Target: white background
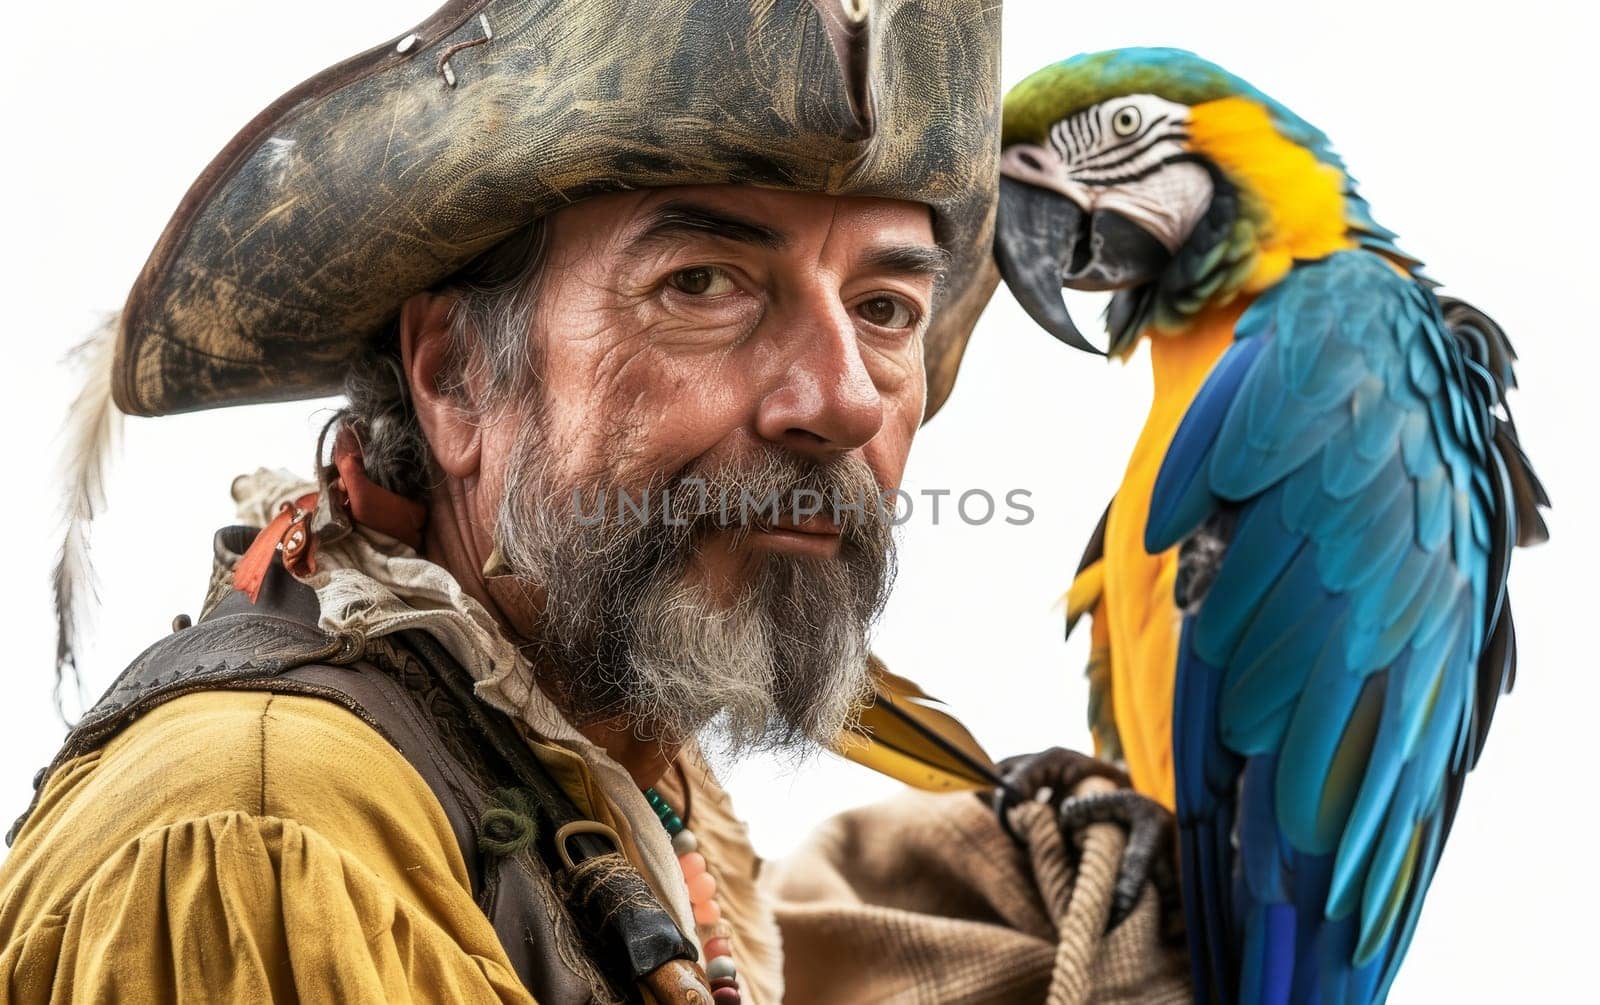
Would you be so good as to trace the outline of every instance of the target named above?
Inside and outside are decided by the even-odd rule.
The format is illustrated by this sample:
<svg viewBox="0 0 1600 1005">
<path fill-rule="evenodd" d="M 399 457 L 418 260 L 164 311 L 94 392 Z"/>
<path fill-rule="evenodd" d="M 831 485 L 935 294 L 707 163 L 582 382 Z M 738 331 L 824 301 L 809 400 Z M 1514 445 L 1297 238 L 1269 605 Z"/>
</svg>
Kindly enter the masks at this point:
<svg viewBox="0 0 1600 1005">
<path fill-rule="evenodd" d="M 1499 318 L 1524 356 L 1516 411 L 1523 439 L 1555 499 L 1552 545 L 1518 554 L 1512 578 L 1522 653 L 1519 688 L 1501 706 L 1485 758 L 1473 779 L 1394 1001 L 1556 1001 L 1587 983 L 1595 931 L 1594 779 L 1588 764 L 1600 726 L 1594 639 L 1596 338 L 1592 293 L 1595 231 L 1594 15 L 1580 3 L 1485 4 L 1156 2 L 1098 4 L 1012 0 L 1005 13 L 1005 84 L 1078 51 L 1139 43 L 1189 47 L 1245 76 L 1330 133 L 1360 181 L 1377 214 L 1446 286 Z M 14 10 L 4 64 L 3 248 L 4 394 L 5 687 L 0 698 L 0 810 L 7 820 L 27 803 L 31 774 L 53 754 L 63 732 L 49 701 L 54 639 L 48 579 L 56 545 L 56 431 L 76 385 L 58 360 L 126 291 L 188 183 L 241 124 L 285 89 L 335 60 L 401 33 L 432 9 L 433 0 L 281 0 L 189 3 L 59 2 Z M 946 700 L 997 756 L 1060 744 L 1086 748 L 1083 637 L 1064 647 L 1055 603 L 1120 473 L 1149 398 L 1146 362 L 1111 367 L 1066 349 L 1037 330 L 1002 291 L 978 327 L 952 402 L 917 441 L 906 488 L 1030 489 L 1038 517 L 1027 527 L 913 520 L 903 539 L 901 580 L 877 641 L 889 664 Z M 231 520 L 230 478 L 259 464 L 307 470 L 320 402 L 128 421 L 108 512 L 94 538 L 104 607 L 85 665 L 92 697 L 180 611 L 196 613 L 207 573 L 211 530 Z M 780 855 L 825 813 L 894 792 L 897 785 L 825 755 L 798 766 L 760 761 L 738 765 L 728 780 L 761 852 Z"/>
</svg>

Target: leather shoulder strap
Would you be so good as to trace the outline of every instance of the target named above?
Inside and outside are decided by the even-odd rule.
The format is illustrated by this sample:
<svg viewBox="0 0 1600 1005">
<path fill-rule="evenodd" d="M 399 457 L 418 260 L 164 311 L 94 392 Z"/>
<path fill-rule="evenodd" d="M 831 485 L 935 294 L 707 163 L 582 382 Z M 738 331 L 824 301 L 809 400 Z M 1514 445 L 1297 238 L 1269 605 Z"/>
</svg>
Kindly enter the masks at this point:
<svg viewBox="0 0 1600 1005">
<path fill-rule="evenodd" d="M 204 690 L 261 688 L 273 691 L 289 671 L 312 664 L 339 664 L 352 662 L 362 655 L 360 640 L 326 633 L 313 626 L 264 613 L 225 615 L 179 630 L 149 647 L 121 674 L 102 697 L 74 726 L 56 760 L 56 764 L 97 748 L 146 711 L 183 694 Z M 383 725 L 348 702 L 342 702 L 383 733 Z"/>
<path fill-rule="evenodd" d="M 349 663 L 361 657 L 361 640 L 329 634 L 299 619 L 266 611 L 250 613 L 219 610 L 215 617 L 176 631 L 147 648 L 123 671 L 102 696 L 74 726 L 50 764 L 35 775 L 33 801 L 6 834 L 9 846 L 34 808 L 45 781 L 65 762 L 101 747 L 145 712 L 174 698 L 201 690 L 264 690 L 306 694 L 337 701 L 389 739 L 387 729 L 356 702 L 312 681 L 292 681 L 285 675 L 307 665 Z"/>
</svg>

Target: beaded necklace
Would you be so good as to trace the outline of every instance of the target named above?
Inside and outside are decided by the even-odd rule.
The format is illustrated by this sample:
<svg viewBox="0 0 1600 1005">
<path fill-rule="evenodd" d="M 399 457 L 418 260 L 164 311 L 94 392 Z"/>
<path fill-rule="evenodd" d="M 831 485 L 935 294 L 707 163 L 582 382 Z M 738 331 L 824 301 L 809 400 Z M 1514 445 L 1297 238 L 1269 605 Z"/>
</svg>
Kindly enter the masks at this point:
<svg viewBox="0 0 1600 1005">
<path fill-rule="evenodd" d="M 706 959 L 705 967 L 715 1005 L 740 1005 L 741 999 L 737 974 L 731 952 L 731 929 L 721 920 L 721 910 L 715 899 L 716 879 L 708 872 L 705 859 L 698 849 L 698 839 L 655 788 L 648 788 L 643 793 L 668 833 L 688 890 L 694 917 Z"/>
</svg>

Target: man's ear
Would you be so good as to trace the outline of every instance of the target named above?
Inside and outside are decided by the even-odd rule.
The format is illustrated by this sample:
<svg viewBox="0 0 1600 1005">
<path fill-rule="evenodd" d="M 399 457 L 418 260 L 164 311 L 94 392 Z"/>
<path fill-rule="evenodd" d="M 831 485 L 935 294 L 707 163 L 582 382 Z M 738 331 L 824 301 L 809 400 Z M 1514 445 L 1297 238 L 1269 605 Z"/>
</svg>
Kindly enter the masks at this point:
<svg viewBox="0 0 1600 1005">
<path fill-rule="evenodd" d="M 450 312 L 456 300 L 452 296 L 424 292 L 412 296 L 402 306 L 399 323 L 401 357 L 414 408 L 435 460 L 446 474 L 461 480 L 475 475 L 479 470 L 481 437 L 478 421 L 465 404 L 441 388 L 450 377 Z"/>
</svg>

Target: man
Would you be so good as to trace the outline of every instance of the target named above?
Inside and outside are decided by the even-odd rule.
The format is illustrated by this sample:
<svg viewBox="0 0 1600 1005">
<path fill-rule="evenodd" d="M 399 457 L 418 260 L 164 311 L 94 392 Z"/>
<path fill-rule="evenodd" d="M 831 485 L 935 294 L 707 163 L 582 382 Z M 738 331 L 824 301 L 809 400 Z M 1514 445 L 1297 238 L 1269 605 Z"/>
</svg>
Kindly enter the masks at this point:
<svg viewBox="0 0 1600 1005">
<path fill-rule="evenodd" d="M 995 169 L 997 8 L 968 0 L 751 4 L 452 2 L 422 25 L 301 85 L 248 125 L 192 187 L 140 277 L 119 322 L 111 387 L 122 410 L 144 415 L 345 390 L 351 404 L 329 427 L 314 484 L 263 471 L 234 484 L 246 527 L 222 530 L 207 609 L 142 655 L 71 733 L 20 825 L 0 879 L 0 967 L 15 997 L 536 1000 L 779 1001 L 786 976 L 816 999 L 849 1000 L 867 986 L 800 910 L 782 928 L 755 883 L 756 859 L 695 744 L 708 735 L 729 752 L 833 743 L 872 695 L 866 635 L 893 578 L 887 514 L 872 503 L 897 486 L 917 427 L 947 395 L 972 320 L 993 286 L 985 268 Z M 903 986 L 936 1001 L 971 976 L 934 980 L 920 959 Z M 1042 910 L 1044 976 L 1050 975 L 1066 908 Z M 1183 990 L 1165 958 L 1143 966 L 1154 998 Z M 1153 942 L 1153 893 L 1115 933 Z M 1030 860 L 1002 836 L 992 839 L 1014 871 Z"/>
</svg>

